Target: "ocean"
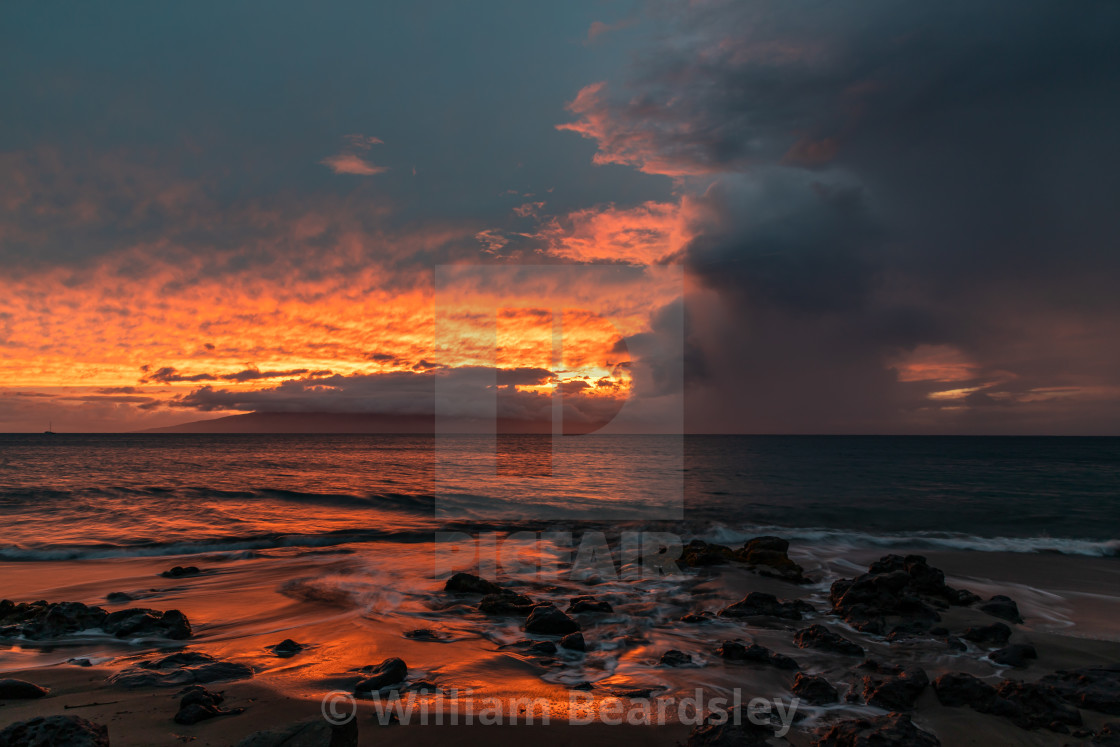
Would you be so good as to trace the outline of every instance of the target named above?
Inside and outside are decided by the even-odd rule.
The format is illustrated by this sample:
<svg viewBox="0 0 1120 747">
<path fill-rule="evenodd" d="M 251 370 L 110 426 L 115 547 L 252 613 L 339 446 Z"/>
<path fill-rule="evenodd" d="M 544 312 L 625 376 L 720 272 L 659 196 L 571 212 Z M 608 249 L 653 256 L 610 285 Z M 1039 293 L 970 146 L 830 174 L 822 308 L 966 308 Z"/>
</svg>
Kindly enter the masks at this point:
<svg viewBox="0 0 1120 747">
<path fill-rule="evenodd" d="M 794 540 L 857 547 L 913 547 L 1112 556 L 1120 549 L 1120 438 L 735 436 L 582 436 L 563 438 L 564 450 L 542 469 L 533 457 L 550 449 L 546 436 L 510 436 L 501 441 L 500 472 L 477 470 L 437 482 L 435 462 L 480 449 L 470 436 L 442 439 L 437 453 L 433 437 L 404 435 L 0 435 L 0 560 L 28 561 L 253 550 L 277 547 L 325 547 L 364 541 L 421 541 L 439 530 L 513 531 L 557 520 L 585 529 L 607 521 L 640 528 L 646 520 L 691 536 L 730 542 L 775 532 Z M 675 502 L 679 521 L 666 523 L 627 496 L 654 493 Z"/>
</svg>

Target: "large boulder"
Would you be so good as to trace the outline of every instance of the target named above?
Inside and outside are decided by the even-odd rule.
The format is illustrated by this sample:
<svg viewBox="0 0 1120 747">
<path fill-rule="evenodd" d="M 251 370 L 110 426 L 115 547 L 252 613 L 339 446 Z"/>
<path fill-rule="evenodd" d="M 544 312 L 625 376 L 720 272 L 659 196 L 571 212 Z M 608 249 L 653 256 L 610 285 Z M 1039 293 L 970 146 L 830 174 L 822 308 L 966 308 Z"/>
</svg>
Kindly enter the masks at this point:
<svg viewBox="0 0 1120 747">
<path fill-rule="evenodd" d="M 109 747 L 108 729 L 105 725 L 96 724 L 76 716 L 52 716 L 34 718 L 29 720 L 15 723 L 0 731 L 0 747 Z"/>
<path fill-rule="evenodd" d="M 885 716 L 847 720 L 837 723 L 822 737 L 813 743 L 816 747 L 938 747 L 941 743 L 935 736 L 918 728 L 913 723 L 909 715 L 892 713 Z"/>
<path fill-rule="evenodd" d="M 1068 702 L 1082 708 L 1112 715 L 1120 715 L 1120 664 L 1090 667 L 1072 670 L 1065 670 L 1044 676 L 1039 680 L 1039 684 L 1051 687 Z"/>
<path fill-rule="evenodd" d="M 829 593 L 834 612 L 860 631 L 880 635 L 913 635 L 927 632 L 941 618 L 937 609 L 971 604 L 979 599 L 975 594 L 946 586 L 942 571 L 928 565 L 924 557 L 916 555 L 901 556 L 892 554 L 883 557 L 869 566 L 868 572 L 854 579 L 841 579 L 833 583 Z"/>
<path fill-rule="evenodd" d="M 0 700 L 31 699 L 36 699 L 46 696 L 49 692 L 49 690 L 33 683 L 18 679 L 6 678 L 0 680 Z"/>
<path fill-rule="evenodd" d="M 321 718 L 296 724 L 284 729 L 256 732 L 237 743 L 237 747 L 358 747 L 358 719 L 352 718 L 341 724 L 332 724 Z"/>
</svg>

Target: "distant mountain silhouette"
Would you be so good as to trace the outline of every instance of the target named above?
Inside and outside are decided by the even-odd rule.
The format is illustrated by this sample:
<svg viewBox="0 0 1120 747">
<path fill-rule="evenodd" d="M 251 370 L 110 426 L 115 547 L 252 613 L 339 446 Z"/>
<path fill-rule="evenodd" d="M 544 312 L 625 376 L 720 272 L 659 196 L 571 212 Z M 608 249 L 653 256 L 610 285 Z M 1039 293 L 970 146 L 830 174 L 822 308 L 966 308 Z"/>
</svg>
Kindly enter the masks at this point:
<svg viewBox="0 0 1120 747">
<path fill-rule="evenodd" d="M 291 433 L 314 434 L 343 433 L 392 433 L 431 434 L 435 432 L 435 419 L 433 415 L 414 415 L 355 413 L 301 413 L 264 412 L 243 414 L 190 422 L 172 426 L 144 430 L 143 433 Z M 548 422 L 501 419 L 497 429 L 499 433 L 518 434 L 552 434 L 552 424 Z M 441 428 L 445 431 L 464 433 L 479 433 L 494 432 L 493 420 L 488 422 L 463 419 L 456 421 L 441 421 Z"/>
</svg>

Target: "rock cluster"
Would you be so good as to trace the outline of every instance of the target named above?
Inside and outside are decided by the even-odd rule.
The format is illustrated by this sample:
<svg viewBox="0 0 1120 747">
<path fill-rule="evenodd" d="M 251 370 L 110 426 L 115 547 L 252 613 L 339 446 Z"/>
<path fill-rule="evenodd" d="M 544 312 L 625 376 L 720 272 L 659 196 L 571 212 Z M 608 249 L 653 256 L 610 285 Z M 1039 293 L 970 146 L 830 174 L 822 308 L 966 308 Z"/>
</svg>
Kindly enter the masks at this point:
<svg viewBox="0 0 1120 747">
<path fill-rule="evenodd" d="M 928 565 L 924 557 L 916 555 L 901 556 L 891 554 L 869 565 L 868 572 L 854 579 L 840 579 L 831 585 L 830 598 L 834 612 L 860 631 L 880 635 L 907 635 L 928 632 L 932 624 L 941 620 L 937 608 L 944 609 L 951 605 L 966 606 L 979 601 L 979 597 L 969 591 L 953 589 L 945 584 L 943 572 Z"/>
<path fill-rule="evenodd" d="M 180 640 L 188 638 L 193 634 L 188 619 L 178 610 L 161 611 L 144 608 L 131 608 L 110 613 L 99 607 L 73 602 L 50 603 L 43 601 L 28 603 L 16 603 L 4 599 L 0 604 L 0 637 L 22 637 L 33 640 L 51 639 L 87 630 L 98 629 L 120 638 L 159 637 Z"/>
<path fill-rule="evenodd" d="M 794 643 L 801 648 L 813 648 L 851 656 L 862 656 L 864 652 L 863 648 L 857 644 L 837 634 L 820 624 L 815 624 L 797 632 L 794 637 Z"/>
<path fill-rule="evenodd" d="M 683 564 L 690 567 L 700 567 L 724 564 L 734 561 L 743 563 L 762 575 L 770 576 L 796 583 L 803 583 L 805 580 L 802 567 L 788 557 L 789 541 L 778 537 L 765 536 L 752 539 L 736 550 L 720 544 L 708 543 L 698 539 L 692 541 L 683 548 L 681 558 Z"/>
<path fill-rule="evenodd" d="M 934 682 L 933 687 L 940 702 L 947 706 L 969 706 L 979 712 L 1005 717 L 1023 729 L 1036 729 L 1042 727 L 1061 733 L 1066 733 L 1069 726 L 1081 726 L 1082 720 L 1079 711 L 1065 699 L 1065 694 L 1056 687 L 1042 682 L 1032 683 L 1013 680 L 1005 680 L 994 687 L 970 675 L 962 673 L 944 674 Z"/>
<path fill-rule="evenodd" d="M 141 662 L 110 677 L 108 681 L 112 684 L 128 688 L 157 686 L 164 687 L 206 683 L 228 680 L 250 679 L 254 673 L 250 667 L 239 663 L 220 661 L 207 654 L 191 651 L 184 651 L 159 658 Z"/>
<path fill-rule="evenodd" d="M 758 644 L 746 644 L 740 641 L 725 641 L 717 651 L 718 655 L 727 660 L 764 664 L 787 670 L 798 670 L 799 666 L 796 661 L 782 654 L 774 652 Z"/>
<path fill-rule="evenodd" d="M 918 728 L 907 714 L 892 713 L 884 716 L 841 721 L 833 726 L 820 739 L 813 743 L 817 747 L 938 747 L 941 743 L 935 736 Z"/>
</svg>

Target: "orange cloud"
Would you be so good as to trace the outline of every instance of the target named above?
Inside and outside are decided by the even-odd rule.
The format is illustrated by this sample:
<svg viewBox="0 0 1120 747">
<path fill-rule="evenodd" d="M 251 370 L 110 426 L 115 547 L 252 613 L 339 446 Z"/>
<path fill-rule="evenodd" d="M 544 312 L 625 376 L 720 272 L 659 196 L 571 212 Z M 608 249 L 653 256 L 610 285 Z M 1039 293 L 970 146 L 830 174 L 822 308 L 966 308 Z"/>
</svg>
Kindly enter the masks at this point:
<svg viewBox="0 0 1120 747">
<path fill-rule="evenodd" d="M 340 154 L 323 159 L 319 163 L 329 167 L 335 174 L 374 175 L 387 171 L 386 167 L 375 165 L 354 154 Z"/>
</svg>

